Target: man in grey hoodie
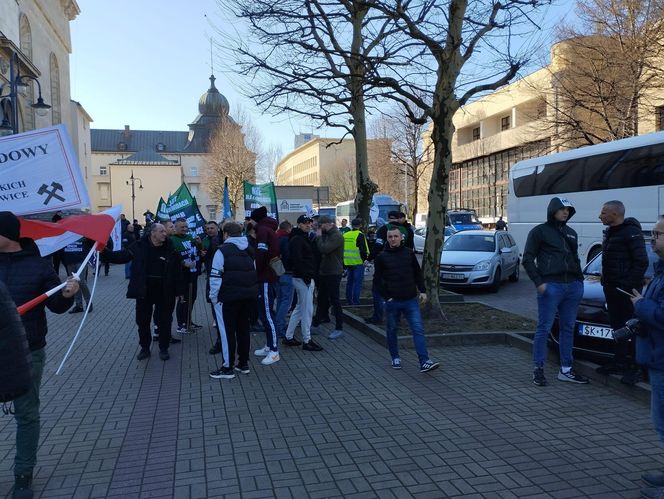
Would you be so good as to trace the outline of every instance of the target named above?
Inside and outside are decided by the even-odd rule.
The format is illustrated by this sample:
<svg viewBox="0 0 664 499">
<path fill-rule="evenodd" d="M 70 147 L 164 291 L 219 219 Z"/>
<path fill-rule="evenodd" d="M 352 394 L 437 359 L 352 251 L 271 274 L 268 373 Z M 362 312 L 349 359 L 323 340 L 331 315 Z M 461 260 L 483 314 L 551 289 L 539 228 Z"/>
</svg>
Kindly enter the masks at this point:
<svg viewBox="0 0 664 499">
<path fill-rule="evenodd" d="M 255 306 L 258 293 L 257 275 L 253 257 L 250 251 L 247 238 L 242 235 L 242 227 L 235 223 L 227 223 L 223 229 L 223 243 L 216 251 L 213 258 L 210 273 L 210 281 L 209 298 L 213 306 L 219 329 L 223 364 L 221 368 L 210 373 L 210 377 L 216 379 L 233 379 L 236 371 L 247 375 L 250 371 L 248 365 L 250 342 L 249 324 L 252 310 Z M 238 359 L 237 367 L 235 366 L 236 350 Z"/>
<path fill-rule="evenodd" d="M 578 383 L 588 383 L 588 379 L 572 371 L 572 353 L 577 309 L 583 294 L 583 276 L 578 255 L 578 234 L 566 224 L 576 211 L 567 199 L 560 197 L 553 197 L 548 205 L 546 222 L 533 228 L 528 235 L 523 257 L 523 265 L 537 289 L 538 313 L 538 322 L 533 345 L 533 359 L 534 365 L 533 384 L 544 387 L 547 383 L 544 373 L 544 366 L 547 350 L 547 340 L 557 312 L 559 317 L 559 346 L 561 367 L 557 375 L 557 380 Z"/>
</svg>

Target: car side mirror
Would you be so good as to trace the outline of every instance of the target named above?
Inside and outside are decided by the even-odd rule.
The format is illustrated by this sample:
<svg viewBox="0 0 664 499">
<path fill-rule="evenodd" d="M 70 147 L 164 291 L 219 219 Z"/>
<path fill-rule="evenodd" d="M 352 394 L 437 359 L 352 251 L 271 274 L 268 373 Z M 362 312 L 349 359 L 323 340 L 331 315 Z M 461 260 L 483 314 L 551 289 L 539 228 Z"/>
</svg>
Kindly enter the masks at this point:
<svg viewBox="0 0 664 499">
<path fill-rule="evenodd" d="M 511 253 L 511 251 L 512 251 L 510 247 L 505 247 L 500 249 L 500 253 Z"/>
</svg>

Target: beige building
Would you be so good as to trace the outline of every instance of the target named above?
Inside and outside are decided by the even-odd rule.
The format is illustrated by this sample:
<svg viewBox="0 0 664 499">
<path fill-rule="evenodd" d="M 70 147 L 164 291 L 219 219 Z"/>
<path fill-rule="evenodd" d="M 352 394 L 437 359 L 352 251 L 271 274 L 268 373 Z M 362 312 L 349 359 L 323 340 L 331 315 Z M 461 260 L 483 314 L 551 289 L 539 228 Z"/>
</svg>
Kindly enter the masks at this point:
<svg viewBox="0 0 664 499">
<path fill-rule="evenodd" d="M 165 199 L 184 182 L 196 198 L 202 215 L 207 219 L 217 220 L 221 199 L 210 199 L 205 186 L 205 174 L 210 154 L 209 142 L 212 132 L 226 121 L 230 121 L 228 100 L 215 87 L 215 77 L 210 76 L 210 87 L 200 98 L 198 108 L 199 114 L 189 126 L 189 131 L 132 130 L 128 124 L 122 129 L 92 129 L 91 134 L 91 147 L 92 155 L 90 195 L 94 210 L 101 210 L 121 203 L 126 217 L 143 221 L 143 214 L 148 210 L 155 214 L 160 197 Z"/>
</svg>

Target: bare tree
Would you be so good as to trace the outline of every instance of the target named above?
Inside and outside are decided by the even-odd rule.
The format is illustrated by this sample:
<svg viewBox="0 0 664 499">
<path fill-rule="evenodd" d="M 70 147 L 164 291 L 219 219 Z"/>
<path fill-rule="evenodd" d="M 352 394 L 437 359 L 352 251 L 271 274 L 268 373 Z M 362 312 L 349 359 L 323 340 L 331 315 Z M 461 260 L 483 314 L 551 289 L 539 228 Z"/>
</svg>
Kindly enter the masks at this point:
<svg viewBox="0 0 664 499">
<path fill-rule="evenodd" d="M 224 181 L 227 176 L 232 214 L 237 214 L 239 208 L 243 207 L 243 181 L 255 182 L 256 174 L 256 155 L 255 150 L 259 148 L 261 140 L 256 128 L 252 125 L 247 113 L 240 108 L 236 114 L 236 121 L 229 119 L 220 124 L 211 137 L 205 177 L 207 190 L 210 197 L 218 203 L 223 199 Z"/>
<path fill-rule="evenodd" d="M 366 122 L 365 84 L 367 73 L 374 71 L 391 50 L 388 43 L 390 21 L 378 11 L 372 11 L 363 0 L 218 0 L 222 9 L 232 12 L 249 23 L 249 35 L 240 38 L 256 41 L 253 45 L 242 43 L 235 47 L 242 74 L 252 77 L 253 87 L 247 94 L 261 107 L 275 114 L 294 113 L 310 117 L 326 126 L 341 128 L 354 137 L 356 152 L 355 174 L 357 191 L 354 196 L 357 210 L 363 218 L 368 219 L 370 205 L 377 186 L 369 176 Z"/>
<path fill-rule="evenodd" d="M 337 168 L 327 174 L 327 178 L 329 182 L 329 199 L 331 204 L 335 205 L 338 203 L 353 199 L 357 190 L 355 176 L 353 175 L 354 165 L 349 162 L 346 166 L 346 168 Z"/>
<path fill-rule="evenodd" d="M 256 172 L 257 182 L 261 183 L 274 182 L 275 180 L 275 168 L 283 156 L 283 150 L 280 144 L 271 143 L 266 147 L 258 145 L 259 149 L 257 161 Z"/>
<path fill-rule="evenodd" d="M 662 20 L 664 12 L 664 0 L 579 0 L 575 6 L 579 22 L 562 26 L 558 32 L 559 44 L 554 48 L 552 63 L 549 67 L 551 87 L 542 91 L 548 109 L 546 121 L 550 126 L 552 135 L 557 138 L 553 145 L 560 144 L 570 147 L 593 144 L 632 136 L 638 133 L 639 111 L 654 107 L 654 102 L 661 103 L 661 94 L 664 87 L 664 24 Z"/>
</svg>

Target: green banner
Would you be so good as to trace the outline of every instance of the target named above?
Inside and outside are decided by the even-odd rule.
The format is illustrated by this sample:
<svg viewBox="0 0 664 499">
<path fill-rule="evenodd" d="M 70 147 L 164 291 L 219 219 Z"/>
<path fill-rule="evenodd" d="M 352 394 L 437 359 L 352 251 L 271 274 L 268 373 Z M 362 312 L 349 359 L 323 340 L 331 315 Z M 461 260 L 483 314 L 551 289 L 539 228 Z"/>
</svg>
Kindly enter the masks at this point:
<svg viewBox="0 0 664 499">
<path fill-rule="evenodd" d="M 156 212 L 156 222 L 164 222 L 171 219 L 170 218 L 168 211 L 166 202 L 161 198 L 160 198 Z"/>
<path fill-rule="evenodd" d="M 204 236 L 204 230 L 205 220 L 199 210 L 195 199 L 184 182 L 168 199 L 166 206 L 169 218 L 173 221 L 179 218 L 186 218 L 192 236 Z"/>
<path fill-rule="evenodd" d="M 268 212 L 268 216 L 278 220 L 277 200 L 275 187 L 273 182 L 258 185 L 243 181 L 244 198 L 245 216 L 250 216 L 251 211 L 262 206 L 266 207 Z"/>
</svg>

